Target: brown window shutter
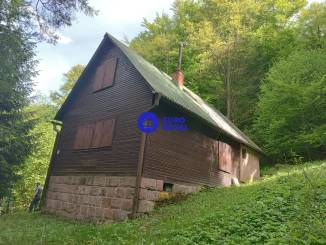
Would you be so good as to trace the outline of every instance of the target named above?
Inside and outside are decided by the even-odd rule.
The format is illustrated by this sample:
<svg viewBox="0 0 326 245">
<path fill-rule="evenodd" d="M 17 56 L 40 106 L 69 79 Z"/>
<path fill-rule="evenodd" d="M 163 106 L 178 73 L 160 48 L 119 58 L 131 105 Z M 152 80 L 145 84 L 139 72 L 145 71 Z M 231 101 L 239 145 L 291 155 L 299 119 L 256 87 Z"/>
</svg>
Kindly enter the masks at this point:
<svg viewBox="0 0 326 245">
<path fill-rule="evenodd" d="M 94 80 L 93 91 L 94 92 L 99 90 L 113 85 L 114 81 L 115 74 L 117 62 L 117 58 L 112 58 L 106 61 L 101 65 L 97 68 Z"/>
<path fill-rule="evenodd" d="M 232 147 L 226 143 L 223 142 L 219 142 L 219 169 L 224 170 L 222 171 L 228 172 L 230 173 L 232 169 Z"/>
<path fill-rule="evenodd" d="M 103 126 L 104 132 L 102 136 L 102 144 L 105 146 L 111 146 L 112 144 L 113 137 L 114 135 L 115 119 L 112 119 L 104 121 Z"/>
<path fill-rule="evenodd" d="M 103 131 L 103 121 L 98 121 L 100 122 L 96 122 L 95 126 L 95 130 L 94 135 L 92 142 L 92 148 L 96 148 L 101 147 L 101 139 Z"/>
<path fill-rule="evenodd" d="M 92 147 L 95 148 L 110 146 L 112 145 L 113 136 L 114 132 L 114 128 L 115 120 L 113 119 L 108 119 L 110 120 L 105 120 L 97 122 L 95 125 L 95 131 L 92 143 Z"/>
<path fill-rule="evenodd" d="M 105 70 L 105 66 L 103 65 L 101 65 L 97 68 L 94 80 L 93 90 L 94 92 L 102 88 L 102 86 Z"/>
<path fill-rule="evenodd" d="M 74 148 L 75 149 L 86 149 L 91 148 L 91 144 L 94 132 L 94 124 L 89 124 L 87 125 L 82 125 L 78 127 L 75 139 Z"/>
<path fill-rule="evenodd" d="M 111 58 L 113 59 L 110 59 L 103 64 L 105 68 L 104 76 L 103 77 L 102 88 L 108 87 L 113 85 L 115 75 L 117 60 L 116 58 Z"/>
</svg>

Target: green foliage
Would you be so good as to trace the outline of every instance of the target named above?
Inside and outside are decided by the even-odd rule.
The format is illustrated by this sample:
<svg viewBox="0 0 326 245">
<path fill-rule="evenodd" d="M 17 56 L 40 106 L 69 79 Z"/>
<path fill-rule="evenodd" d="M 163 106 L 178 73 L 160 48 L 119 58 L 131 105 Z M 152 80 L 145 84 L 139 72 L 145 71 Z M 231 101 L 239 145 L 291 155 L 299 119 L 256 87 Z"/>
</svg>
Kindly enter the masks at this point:
<svg viewBox="0 0 326 245">
<path fill-rule="evenodd" d="M 213 188 L 190 196 L 181 202 L 161 207 L 148 216 L 116 224 L 106 224 L 100 225 L 84 224 L 73 221 L 46 215 L 19 213 L 1 216 L 0 227 L 1 233 L 0 244 L 24 244 L 29 243 L 52 244 L 297 244 L 326 244 L 326 238 L 325 214 L 326 210 L 326 163 L 317 162 L 293 166 L 288 165 L 285 169 L 281 169 L 271 177 L 264 177 L 262 181 L 240 187 L 222 188 Z"/>
<path fill-rule="evenodd" d="M 226 113 L 226 99 L 230 98 L 231 107 L 230 116 L 233 122 L 242 129 L 250 128 L 254 115 L 260 83 L 267 71 L 274 61 L 289 54 L 296 47 L 297 33 L 292 27 L 291 20 L 306 5 L 306 1 L 302 0 L 288 1 L 254 1 L 250 0 L 240 1 L 205 0 L 201 1 L 185 0 L 176 0 L 173 5 L 171 18 L 165 14 L 158 15 L 152 23 L 145 19 L 143 24 L 146 29 L 130 42 L 130 46 L 165 72 L 171 74 L 177 65 L 178 47 L 180 41 L 186 41 L 187 45 L 184 50 L 182 68 L 185 74 L 185 84 L 223 112 Z M 228 82 L 231 86 L 229 97 L 226 89 Z"/>
<path fill-rule="evenodd" d="M 14 0 L 16 1 L 0 1 L 0 28 L 6 27 L 13 31 L 19 29 L 25 35 L 28 40 L 38 40 L 36 41 L 44 40 L 55 43 L 58 38 L 58 31 L 61 27 L 70 26 L 75 18 L 75 12 L 82 12 L 90 17 L 98 13 L 89 5 L 88 0 L 72 0 L 60 1 L 56 0 L 40 1 Z"/>
<path fill-rule="evenodd" d="M 29 96 L 32 89 L 32 80 L 35 75 L 34 67 L 36 63 L 34 59 L 34 43 L 28 41 L 22 30 L 11 30 L 5 26 L 2 26 L 2 17 L 0 14 L 0 57 L 2 57 L 0 60 L 0 199 L 9 193 L 9 190 L 16 177 L 13 172 L 14 165 L 20 165 L 31 150 L 31 138 L 28 133 L 34 124 L 30 117 L 29 113 L 23 109 L 28 104 L 30 100 Z"/>
<path fill-rule="evenodd" d="M 78 64 L 78 65 L 73 66 L 68 72 L 63 75 L 64 77 L 64 83 L 59 89 L 59 91 L 53 91 L 50 93 L 50 97 L 52 101 L 53 104 L 59 109 L 63 103 L 73 87 L 83 71 L 85 67 L 82 65 Z"/>
<path fill-rule="evenodd" d="M 326 2 L 321 3 L 313 3 L 307 8 L 302 11 L 299 17 L 297 24 L 297 30 L 299 33 L 298 42 L 302 44 L 303 48 L 320 49 L 326 49 Z"/>
<path fill-rule="evenodd" d="M 260 99 L 258 104 L 257 115 L 253 130 L 257 141 L 266 153 L 275 160 L 291 158 L 291 151 L 306 158 L 323 158 L 326 151 L 325 145 L 326 139 L 326 78 L 326 53 L 322 50 L 315 50 L 313 51 L 301 51 L 297 52 L 275 64 L 268 74 L 266 80 L 262 85 Z"/>
<path fill-rule="evenodd" d="M 33 86 L 32 81 L 37 72 L 35 70 L 36 64 L 34 51 L 36 42 L 43 40 L 50 42 L 54 42 L 58 39 L 57 30 L 61 27 L 71 25 L 74 18 L 75 12 L 79 11 L 91 16 L 97 12 L 89 6 L 88 0 L 74 0 L 60 1 L 56 0 L 42 1 L 28 1 L 22 0 L 8 1 L 0 1 L 0 96 L 0 201 L 5 195 L 9 195 L 12 184 L 18 179 L 14 172 L 14 167 L 22 164 L 32 148 L 32 134 L 28 134 L 32 128 L 34 123 L 30 117 L 30 113 L 26 112 L 25 108 L 30 102 L 30 96 Z"/>
<path fill-rule="evenodd" d="M 32 111 L 37 122 L 35 126 L 30 133 L 33 138 L 33 145 L 35 145 L 34 149 L 24 162 L 24 164 L 20 167 L 15 169 L 15 173 L 19 178 L 12 190 L 15 207 L 27 207 L 33 197 L 36 183 L 44 183 L 46 176 L 49 164 L 55 137 L 55 133 L 52 125 L 50 121 L 53 117 L 54 109 L 53 107 L 45 104 L 34 104 L 29 107 L 29 110 Z"/>
</svg>

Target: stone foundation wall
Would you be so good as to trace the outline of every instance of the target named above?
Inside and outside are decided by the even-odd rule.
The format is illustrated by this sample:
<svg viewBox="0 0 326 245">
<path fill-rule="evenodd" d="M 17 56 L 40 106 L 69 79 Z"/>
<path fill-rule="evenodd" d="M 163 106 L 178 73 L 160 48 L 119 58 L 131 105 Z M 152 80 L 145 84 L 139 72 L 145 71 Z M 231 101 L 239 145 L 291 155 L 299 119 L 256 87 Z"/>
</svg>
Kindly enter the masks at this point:
<svg viewBox="0 0 326 245">
<path fill-rule="evenodd" d="M 50 176 L 49 183 L 45 203 L 43 210 L 44 212 L 66 217 L 82 220 L 100 222 L 106 220 L 112 220 L 121 221 L 129 218 L 132 212 L 136 181 L 136 177 L 94 176 Z M 146 213 L 150 212 L 154 209 L 156 202 L 171 198 L 178 194 L 188 194 L 199 190 L 200 186 L 184 184 L 173 184 L 172 192 L 166 192 L 162 189 L 164 184 L 163 180 L 159 180 L 147 178 L 142 178 L 139 191 L 138 214 Z"/>
<path fill-rule="evenodd" d="M 45 212 L 67 217 L 83 220 L 95 221 L 110 220 L 124 220 L 128 218 L 132 211 L 136 179 L 135 177 L 94 176 L 51 176 L 49 182 L 44 208 L 43 209 Z"/>
<path fill-rule="evenodd" d="M 159 180 L 147 178 L 143 177 L 141 181 L 139 196 L 138 213 L 145 213 L 149 212 L 153 210 L 157 201 L 161 201 L 172 198 L 178 194 L 184 195 L 199 191 L 201 187 L 197 185 L 183 184 L 179 184 L 173 183 L 172 192 L 167 192 L 162 189 L 164 184 L 163 180 Z"/>
</svg>

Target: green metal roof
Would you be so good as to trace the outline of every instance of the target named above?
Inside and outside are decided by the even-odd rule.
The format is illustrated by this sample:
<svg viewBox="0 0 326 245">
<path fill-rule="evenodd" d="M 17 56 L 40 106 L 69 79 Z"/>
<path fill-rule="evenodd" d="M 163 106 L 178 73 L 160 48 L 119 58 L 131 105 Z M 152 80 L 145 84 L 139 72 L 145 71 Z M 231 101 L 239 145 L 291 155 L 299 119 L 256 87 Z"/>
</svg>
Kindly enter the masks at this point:
<svg viewBox="0 0 326 245">
<path fill-rule="evenodd" d="M 154 91 L 158 93 L 162 96 L 208 122 L 209 124 L 218 129 L 232 138 L 262 153 L 262 151 L 250 138 L 243 133 L 230 121 L 221 113 L 203 100 L 197 95 L 187 88 L 183 86 L 182 88 L 178 87 L 175 82 L 173 82 L 170 76 L 160 70 L 140 56 L 124 44 L 109 34 L 106 33 L 105 37 L 112 41 L 115 45 L 119 47 L 148 83 Z"/>
</svg>

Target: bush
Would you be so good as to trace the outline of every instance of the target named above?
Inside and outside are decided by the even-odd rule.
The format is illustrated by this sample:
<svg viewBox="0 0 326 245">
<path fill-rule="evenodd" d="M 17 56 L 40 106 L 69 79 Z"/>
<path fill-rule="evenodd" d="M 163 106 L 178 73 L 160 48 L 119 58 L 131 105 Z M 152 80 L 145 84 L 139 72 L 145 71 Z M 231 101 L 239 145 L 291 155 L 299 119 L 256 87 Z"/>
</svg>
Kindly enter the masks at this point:
<svg viewBox="0 0 326 245">
<path fill-rule="evenodd" d="M 325 51 L 319 50 L 312 51 L 303 51 L 297 52 L 287 58 L 282 60 L 273 66 L 269 72 L 266 81 L 262 84 L 260 97 L 256 113 L 256 118 L 253 129 L 253 134 L 258 144 L 262 146 L 263 150 L 274 160 L 298 161 L 300 155 L 306 159 L 320 159 L 325 157 L 326 151 L 325 145 L 326 139 L 326 56 Z"/>
</svg>

